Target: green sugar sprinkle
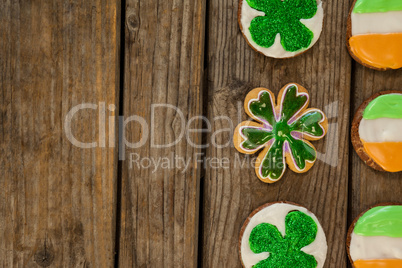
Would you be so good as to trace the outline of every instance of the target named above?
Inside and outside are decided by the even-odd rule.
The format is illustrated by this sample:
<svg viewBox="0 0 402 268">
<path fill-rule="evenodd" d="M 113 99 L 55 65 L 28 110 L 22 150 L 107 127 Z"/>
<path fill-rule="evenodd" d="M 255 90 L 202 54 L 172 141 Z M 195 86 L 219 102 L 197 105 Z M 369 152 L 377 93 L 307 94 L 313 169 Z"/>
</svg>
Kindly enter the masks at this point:
<svg viewBox="0 0 402 268">
<path fill-rule="evenodd" d="M 257 10 L 264 12 L 266 16 L 260 16 L 253 19 L 249 28 L 253 41 L 262 47 L 270 47 L 274 44 L 276 36 L 279 32 L 281 39 L 281 44 L 286 51 L 293 52 L 309 47 L 314 37 L 314 33 L 299 21 L 302 19 L 311 19 L 317 12 L 317 5 L 316 0 L 247 0 L 248 5 Z"/>
<path fill-rule="evenodd" d="M 313 256 L 301 251 L 302 248 L 314 242 L 318 229 L 316 222 L 308 215 L 300 211 L 293 211 L 288 213 L 285 219 L 286 233 L 284 238 L 275 225 L 267 223 L 262 223 L 256 226 L 252 231 L 249 238 L 250 249 L 257 254 L 265 252 L 269 252 L 270 253 L 269 257 L 253 266 L 253 268 L 290 268 L 294 267 L 301 268 L 313 268 L 317 267 L 317 262 L 314 256 Z"/>
</svg>

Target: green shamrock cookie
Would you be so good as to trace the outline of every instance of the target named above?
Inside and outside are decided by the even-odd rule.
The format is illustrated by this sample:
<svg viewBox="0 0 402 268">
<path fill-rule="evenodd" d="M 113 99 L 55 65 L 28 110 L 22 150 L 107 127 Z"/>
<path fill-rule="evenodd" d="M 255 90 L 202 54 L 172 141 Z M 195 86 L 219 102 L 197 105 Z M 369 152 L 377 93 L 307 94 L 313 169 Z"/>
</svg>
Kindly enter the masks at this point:
<svg viewBox="0 0 402 268">
<path fill-rule="evenodd" d="M 325 234 L 317 218 L 305 208 L 295 204 L 284 202 L 270 203 L 257 209 L 248 217 L 241 230 L 240 237 L 240 255 L 242 263 L 245 268 L 322 268 L 325 262 L 327 249 Z"/>
<path fill-rule="evenodd" d="M 322 29 L 323 13 L 321 3 L 316 0 L 241 0 L 239 23 L 243 33 L 251 46 L 256 50 L 268 56 L 276 57 L 280 58 L 285 57 L 291 57 L 300 53 L 308 49 L 317 41 Z"/>
<path fill-rule="evenodd" d="M 253 154 L 262 149 L 257 159 L 255 167 L 257 176 L 264 182 L 271 183 L 278 181 L 283 175 L 286 169 L 285 161 L 289 165 L 290 169 L 298 173 L 307 172 L 312 166 L 317 158 L 317 152 L 313 145 L 306 140 L 318 140 L 325 136 L 327 129 L 327 119 L 324 113 L 317 109 L 307 109 L 309 102 L 309 96 L 307 90 L 301 86 L 296 84 L 288 84 L 280 91 L 277 105 L 275 105 L 275 98 L 273 93 L 267 89 L 259 88 L 253 90 L 247 95 L 244 106 L 246 112 L 250 117 L 259 122 L 247 121 L 240 123 L 235 130 L 234 137 L 234 145 L 238 151 L 247 154 Z"/>
<path fill-rule="evenodd" d="M 301 251 L 302 248 L 312 243 L 315 239 L 317 232 L 317 225 L 311 217 L 299 211 L 293 211 L 288 214 L 285 219 L 286 231 L 285 237 L 284 238 L 274 225 L 267 223 L 262 223 L 256 226 L 252 231 L 249 240 L 251 250 L 256 254 L 266 252 L 270 253 L 269 257 L 255 265 L 254 268 L 281 268 L 296 267 L 313 268 L 317 266 L 317 263 L 314 257 Z"/>
</svg>

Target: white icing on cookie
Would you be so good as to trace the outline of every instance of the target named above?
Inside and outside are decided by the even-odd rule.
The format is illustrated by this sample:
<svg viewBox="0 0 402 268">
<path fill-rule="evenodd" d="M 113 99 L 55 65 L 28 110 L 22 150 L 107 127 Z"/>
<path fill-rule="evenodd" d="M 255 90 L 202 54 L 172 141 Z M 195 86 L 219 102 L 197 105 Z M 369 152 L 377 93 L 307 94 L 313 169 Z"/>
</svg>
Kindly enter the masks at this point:
<svg viewBox="0 0 402 268">
<path fill-rule="evenodd" d="M 286 51 L 283 47 L 280 42 L 280 34 L 278 33 L 275 40 L 274 44 L 268 48 L 262 47 L 253 41 L 249 29 L 252 20 L 256 17 L 265 15 L 265 13 L 254 9 L 249 6 L 246 0 L 242 0 L 241 17 L 240 22 L 242 26 L 242 30 L 248 41 L 252 46 L 256 50 L 262 53 L 267 56 L 275 58 L 284 58 L 293 57 L 307 50 L 313 46 L 318 40 L 322 31 L 324 14 L 321 0 L 317 0 L 317 12 L 313 18 L 309 19 L 304 19 L 300 20 L 303 24 L 313 32 L 314 36 L 312 41 L 309 47 L 295 52 Z"/>
<path fill-rule="evenodd" d="M 402 238 L 397 238 L 381 236 L 364 236 L 358 235 L 353 232 L 351 236 L 350 249 L 350 255 L 353 261 L 360 260 L 388 259 L 402 259 Z"/>
<path fill-rule="evenodd" d="M 366 142 L 402 142 L 402 119 L 381 118 L 375 119 L 365 119 L 363 118 L 360 123 L 359 128 L 359 133 L 360 139 Z"/>
<path fill-rule="evenodd" d="M 249 244 L 249 238 L 252 230 L 258 225 L 262 223 L 269 223 L 275 226 L 284 237 L 285 233 L 285 218 L 288 213 L 295 210 L 303 212 L 312 218 L 317 223 L 317 236 L 313 243 L 301 249 L 306 253 L 314 256 L 317 262 L 317 267 L 322 268 L 324 265 L 327 253 L 327 243 L 325 234 L 316 216 L 303 207 L 298 206 L 285 203 L 275 203 L 261 210 L 252 217 L 244 231 L 241 242 L 241 258 L 245 267 L 249 268 L 261 261 L 269 257 L 269 253 L 254 254 L 251 250 Z"/>
<path fill-rule="evenodd" d="M 402 11 L 393 11 L 391 12 L 367 13 L 353 13 L 353 11 L 351 15 L 352 29 L 352 35 L 371 34 L 401 33 L 402 33 Z"/>
</svg>

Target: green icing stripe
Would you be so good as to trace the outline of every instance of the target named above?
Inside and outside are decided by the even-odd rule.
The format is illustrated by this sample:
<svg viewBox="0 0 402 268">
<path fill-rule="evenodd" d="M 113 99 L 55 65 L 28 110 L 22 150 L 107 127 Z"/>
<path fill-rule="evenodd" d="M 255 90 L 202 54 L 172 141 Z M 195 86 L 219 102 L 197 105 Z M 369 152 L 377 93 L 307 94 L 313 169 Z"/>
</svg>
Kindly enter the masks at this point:
<svg viewBox="0 0 402 268">
<path fill-rule="evenodd" d="M 398 237 L 402 237 L 402 206 L 380 206 L 371 209 L 364 214 L 357 222 L 354 229 L 354 233 L 363 236 L 377 236 Z"/>
<path fill-rule="evenodd" d="M 387 118 L 398 119 L 402 118 L 402 94 L 388 94 L 386 95 L 382 95 L 371 101 L 364 111 L 363 116 L 364 119 L 370 119 Z"/>
<path fill-rule="evenodd" d="M 370 13 L 383 12 L 398 11 L 402 11 L 402 1 L 400 0 L 357 0 L 354 7 L 353 12 L 354 13 Z"/>
</svg>

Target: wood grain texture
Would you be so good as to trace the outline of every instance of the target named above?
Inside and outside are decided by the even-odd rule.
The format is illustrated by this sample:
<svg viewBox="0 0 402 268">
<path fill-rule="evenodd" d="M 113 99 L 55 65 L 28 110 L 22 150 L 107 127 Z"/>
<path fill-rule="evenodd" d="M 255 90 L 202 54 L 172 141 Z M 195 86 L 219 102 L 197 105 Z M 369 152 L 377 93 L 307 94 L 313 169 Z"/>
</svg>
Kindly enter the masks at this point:
<svg viewBox="0 0 402 268">
<path fill-rule="evenodd" d="M 208 141 L 216 140 L 219 145 L 230 144 L 230 146 L 210 146 L 207 150 L 207 157 L 226 158 L 230 160 L 230 167 L 218 169 L 207 167 L 203 193 L 203 231 L 202 267 L 240 267 L 237 245 L 240 229 L 245 219 L 254 209 L 267 202 L 285 200 L 298 203 L 308 208 L 320 219 L 327 236 L 329 250 L 325 267 L 346 267 L 345 236 L 347 228 L 348 159 L 349 147 L 349 114 L 351 63 L 345 44 L 346 23 L 349 9 L 349 0 L 324 1 L 325 18 L 323 32 L 317 44 L 304 54 L 295 58 L 283 60 L 270 59 L 255 52 L 248 46 L 241 33 L 237 21 L 238 1 L 209 1 L 209 20 L 207 57 L 208 77 L 208 118 L 213 122 L 212 131 L 230 128 L 214 136 L 209 134 Z M 322 108 L 329 118 L 329 133 L 323 140 L 313 143 L 320 153 L 319 160 L 310 171 L 302 175 L 296 174 L 288 169 L 282 180 L 272 185 L 264 184 L 256 177 L 253 165 L 240 166 L 240 161 L 247 161 L 247 156 L 238 153 L 231 144 L 232 131 L 237 124 L 247 119 L 243 109 L 243 102 L 247 93 L 255 87 L 265 87 L 277 94 L 282 87 L 289 82 L 301 83 L 311 94 L 311 107 Z"/>
<path fill-rule="evenodd" d="M 130 116 L 140 116 L 147 125 L 142 127 L 138 120 L 127 124 L 124 132 L 126 140 L 131 143 L 146 142 L 134 149 L 133 144 L 125 146 L 121 153 L 126 152 L 122 167 L 122 183 L 121 228 L 119 261 L 120 267 L 195 267 L 197 259 L 199 192 L 199 170 L 195 157 L 202 150 L 191 145 L 190 141 L 195 144 L 201 144 L 201 133 L 185 132 L 188 123 L 192 129 L 201 127 L 201 118 L 190 119 L 202 115 L 202 87 L 205 11 L 205 0 L 150 0 L 146 1 L 127 0 L 126 11 L 124 116 L 127 121 Z M 156 166 L 148 161 L 168 161 L 168 166 Z M 157 148 L 157 145 L 163 145 L 175 143 L 165 148 Z M 189 164 L 188 169 L 183 166 L 183 160 Z M 167 108 L 154 105 L 172 105 Z M 152 107 L 154 107 L 154 117 L 152 120 Z"/>
<path fill-rule="evenodd" d="M 366 165 L 359 157 L 354 150 L 352 150 L 351 161 L 350 193 L 349 208 L 350 217 L 349 218 L 349 223 L 363 211 L 373 206 L 378 203 L 391 202 L 402 203 L 402 174 L 377 171 Z M 359 106 L 367 99 L 377 92 L 388 90 L 395 90 L 402 91 L 402 69 L 398 70 L 391 70 L 383 72 L 369 69 L 357 63 L 356 62 L 352 90 L 353 94 L 352 97 L 353 101 L 352 112 L 355 114 Z"/>
<path fill-rule="evenodd" d="M 99 123 L 99 109 L 87 109 L 77 112 L 71 123 L 72 133 L 79 141 L 86 142 L 98 141 L 97 148 L 85 149 L 74 146 L 67 138 L 64 125 L 67 114 L 76 105 L 86 103 L 97 105 L 102 101 L 107 105 L 117 103 L 119 70 L 119 6 L 116 2 L 96 0 L 86 1 L 9 1 L 0 1 L 0 178 L 0 267 L 112 267 L 114 259 L 115 215 L 117 160 L 117 149 L 109 146 L 109 132 L 98 131 L 109 124 Z M 101 137 L 105 137 L 106 143 L 104 148 Z M 106 119 L 114 113 L 106 112 Z"/>
</svg>

